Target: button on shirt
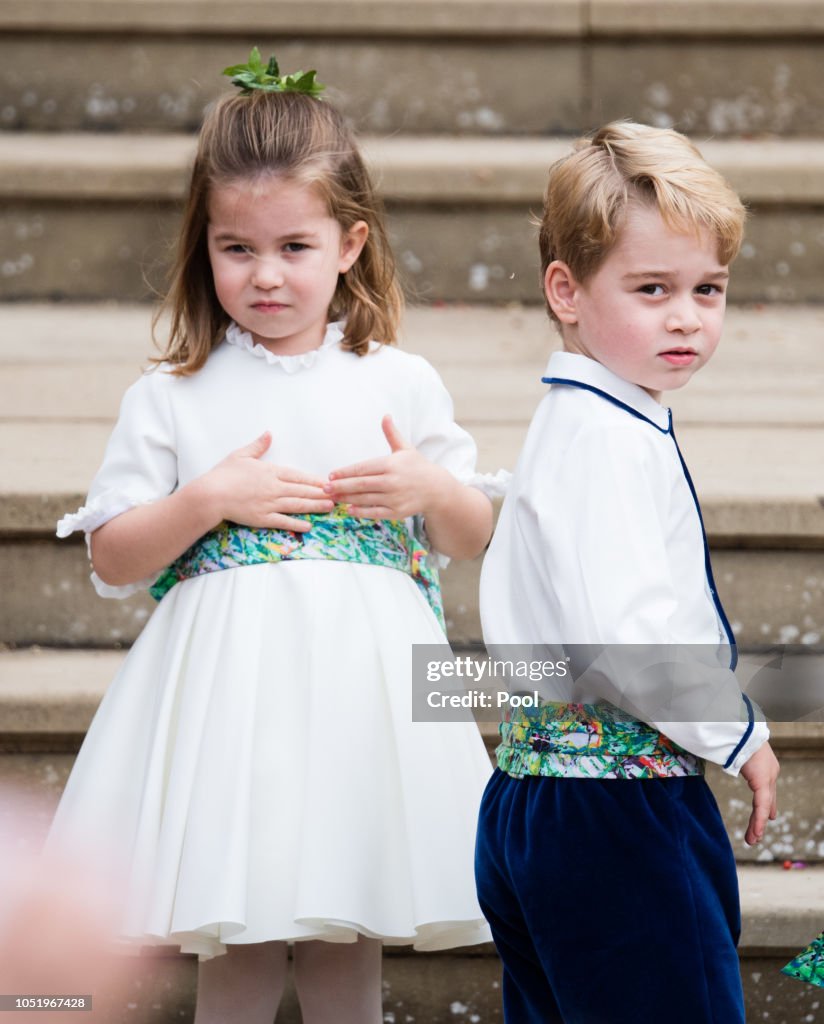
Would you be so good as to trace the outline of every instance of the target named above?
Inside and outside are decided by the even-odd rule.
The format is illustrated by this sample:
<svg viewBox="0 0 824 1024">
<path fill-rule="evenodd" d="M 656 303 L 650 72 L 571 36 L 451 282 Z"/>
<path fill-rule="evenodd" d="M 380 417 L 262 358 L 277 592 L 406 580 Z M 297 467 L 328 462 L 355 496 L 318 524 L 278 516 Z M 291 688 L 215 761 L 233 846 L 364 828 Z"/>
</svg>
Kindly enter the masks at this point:
<svg viewBox="0 0 824 1024">
<path fill-rule="evenodd" d="M 610 645 L 615 652 L 622 646 L 702 645 L 699 650 L 718 653 L 688 675 L 690 707 L 703 709 L 701 714 L 679 714 L 678 721 L 644 718 L 688 751 L 720 764 L 733 776 L 768 737 L 768 729 L 740 689 L 732 671 L 736 658 L 733 635 L 715 591 L 698 503 L 672 429 L 671 414 L 640 387 L 623 380 L 601 364 L 582 355 L 557 351 L 550 359 L 544 379 L 552 384 L 532 419 L 482 572 L 480 601 L 484 640 L 493 650 L 500 645 Z M 590 692 L 575 695 L 574 700 L 615 699 L 616 686 L 635 708 L 663 708 L 660 696 L 643 692 L 653 684 L 648 672 L 635 679 L 605 680 L 603 687 L 589 681 Z"/>
</svg>

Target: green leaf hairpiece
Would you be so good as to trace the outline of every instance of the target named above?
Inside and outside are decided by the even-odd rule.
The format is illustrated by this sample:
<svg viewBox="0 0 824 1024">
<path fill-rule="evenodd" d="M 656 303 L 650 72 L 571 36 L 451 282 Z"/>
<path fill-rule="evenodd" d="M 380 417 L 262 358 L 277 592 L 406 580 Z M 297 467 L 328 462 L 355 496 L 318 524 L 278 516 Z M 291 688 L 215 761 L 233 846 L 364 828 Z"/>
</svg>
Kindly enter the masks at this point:
<svg viewBox="0 0 824 1024">
<path fill-rule="evenodd" d="M 326 86 L 316 81 L 316 71 L 300 71 L 280 76 L 278 62 L 273 55 L 264 66 L 258 47 L 252 49 L 248 63 L 235 65 L 225 68 L 221 74 L 231 77 L 232 84 L 240 88 L 243 95 L 251 95 L 254 90 L 274 92 L 297 92 L 306 94 L 319 99 Z"/>
</svg>

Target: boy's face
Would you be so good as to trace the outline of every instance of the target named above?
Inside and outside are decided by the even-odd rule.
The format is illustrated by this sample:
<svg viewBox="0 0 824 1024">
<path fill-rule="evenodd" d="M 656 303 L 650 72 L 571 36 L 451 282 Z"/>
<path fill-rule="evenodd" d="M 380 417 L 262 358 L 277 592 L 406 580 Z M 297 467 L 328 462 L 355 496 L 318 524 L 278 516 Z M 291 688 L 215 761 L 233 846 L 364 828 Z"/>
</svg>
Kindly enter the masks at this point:
<svg viewBox="0 0 824 1024">
<path fill-rule="evenodd" d="M 655 208 L 635 204 L 628 211 L 626 221 L 617 242 L 597 271 L 583 284 L 570 281 L 571 321 L 561 316 L 565 348 L 594 358 L 621 377 L 646 389 L 656 400 L 662 391 L 680 388 L 709 360 L 718 345 L 724 318 L 728 269 L 718 262 L 717 243 L 708 231 L 684 234 L 668 228 Z"/>
</svg>

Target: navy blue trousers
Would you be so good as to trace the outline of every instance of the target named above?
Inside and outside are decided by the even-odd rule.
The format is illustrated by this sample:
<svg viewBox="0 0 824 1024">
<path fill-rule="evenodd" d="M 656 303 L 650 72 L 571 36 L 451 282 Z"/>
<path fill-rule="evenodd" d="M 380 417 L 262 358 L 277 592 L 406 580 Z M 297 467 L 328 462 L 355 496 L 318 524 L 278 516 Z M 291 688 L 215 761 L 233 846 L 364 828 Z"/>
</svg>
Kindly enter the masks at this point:
<svg viewBox="0 0 824 1024">
<path fill-rule="evenodd" d="M 476 851 L 476 878 L 480 904 L 490 924 L 503 965 L 504 1012 L 506 1024 L 745 1024 L 744 1007 L 736 945 L 741 925 L 735 860 L 715 799 L 702 777 L 630 780 L 530 778 L 513 779 L 496 769 L 481 804 Z"/>
</svg>

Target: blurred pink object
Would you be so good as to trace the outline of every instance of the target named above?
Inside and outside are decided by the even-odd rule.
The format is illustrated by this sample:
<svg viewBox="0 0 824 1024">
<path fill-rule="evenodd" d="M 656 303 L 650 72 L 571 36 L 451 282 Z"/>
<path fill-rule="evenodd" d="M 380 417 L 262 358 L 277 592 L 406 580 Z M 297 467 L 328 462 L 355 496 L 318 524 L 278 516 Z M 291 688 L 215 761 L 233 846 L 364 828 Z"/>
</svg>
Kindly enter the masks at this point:
<svg viewBox="0 0 824 1024">
<path fill-rule="evenodd" d="M 2 821 L 0 828 L 0 993 L 5 995 L 48 996 L 93 996 L 93 1009 L 78 1018 L 84 1024 L 111 1024 L 114 1005 L 125 1006 L 130 974 L 136 965 L 133 959 L 113 952 L 113 903 L 105 895 L 91 866 L 75 862 L 53 848 L 46 859 L 40 856 L 43 821 L 49 819 L 49 808 L 36 798 L 4 787 L 0 794 Z M 18 1021 L 34 1024 L 45 1021 L 66 1024 L 68 1011 L 58 1010 L 3 1011 L 2 1024 Z"/>
</svg>

